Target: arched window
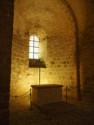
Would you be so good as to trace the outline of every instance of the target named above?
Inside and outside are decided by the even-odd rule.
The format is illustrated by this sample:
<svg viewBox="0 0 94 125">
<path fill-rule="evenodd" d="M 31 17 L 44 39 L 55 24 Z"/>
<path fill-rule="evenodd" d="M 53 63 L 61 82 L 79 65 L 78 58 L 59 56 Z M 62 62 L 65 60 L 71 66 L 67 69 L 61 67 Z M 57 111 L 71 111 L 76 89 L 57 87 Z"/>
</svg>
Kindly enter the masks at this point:
<svg viewBox="0 0 94 125">
<path fill-rule="evenodd" d="M 29 59 L 39 59 L 39 39 L 36 35 L 32 35 L 31 37 L 30 35 L 29 44 Z"/>
<path fill-rule="evenodd" d="M 41 54 L 40 55 L 42 47 L 41 50 L 39 45 L 40 45 L 39 37 L 35 35 L 31 35 L 29 38 L 29 67 L 33 67 L 37 68 L 41 67 L 39 68 L 45 68 L 46 67 L 44 61 L 43 62 L 40 58 Z M 39 52 L 40 49 L 40 54 Z"/>
</svg>

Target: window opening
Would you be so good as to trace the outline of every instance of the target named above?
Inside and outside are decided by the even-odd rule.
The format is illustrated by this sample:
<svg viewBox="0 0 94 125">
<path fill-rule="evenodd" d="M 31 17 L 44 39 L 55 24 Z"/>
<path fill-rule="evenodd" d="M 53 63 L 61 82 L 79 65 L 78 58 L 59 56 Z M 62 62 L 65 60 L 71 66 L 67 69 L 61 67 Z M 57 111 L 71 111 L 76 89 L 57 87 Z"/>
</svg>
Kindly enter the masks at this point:
<svg viewBox="0 0 94 125">
<path fill-rule="evenodd" d="M 40 50 L 39 46 L 40 48 L 39 43 L 40 42 L 38 37 L 36 35 L 32 35 L 31 37 L 30 35 L 29 42 L 29 67 L 31 67 L 35 68 L 33 67 L 38 68 L 46 68 L 45 63 L 45 62 L 40 59 L 39 56 L 39 48 Z"/>
<path fill-rule="evenodd" d="M 37 36 L 33 35 L 31 37 L 30 35 L 29 44 L 29 59 L 39 59 L 39 38 Z"/>
</svg>

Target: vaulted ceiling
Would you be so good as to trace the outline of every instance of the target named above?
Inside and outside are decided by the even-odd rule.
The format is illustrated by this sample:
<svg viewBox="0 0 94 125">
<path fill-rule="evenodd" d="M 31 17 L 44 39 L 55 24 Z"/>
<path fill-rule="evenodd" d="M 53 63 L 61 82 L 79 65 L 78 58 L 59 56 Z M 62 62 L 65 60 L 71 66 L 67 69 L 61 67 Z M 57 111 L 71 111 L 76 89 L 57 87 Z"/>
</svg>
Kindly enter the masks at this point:
<svg viewBox="0 0 94 125">
<path fill-rule="evenodd" d="M 19 18 L 22 18 L 23 22 L 27 25 L 25 26 L 27 30 L 33 29 L 34 27 L 38 27 L 43 29 L 47 31 L 52 32 L 56 31 L 55 35 L 56 34 L 59 33 L 64 33 L 63 29 L 65 30 L 73 28 L 73 27 L 69 26 L 74 23 L 75 23 L 73 18 L 74 14 L 77 21 L 79 28 L 80 31 L 84 30 L 87 24 L 87 21 L 91 22 L 90 21 L 91 15 L 94 15 L 92 12 L 93 7 L 92 5 L 94 4 L 93 0 L 15 0 L 15 9 L 19 14 L 19 16 L 15 18 L 17 19 L 15 20 L 19 20 Z M 67 25 L 68 27 L 65 27 L 65 23 Z M 71 24 L 69 23 L 70 21 L 71 23 Z M 67 6 L 68 5 L 70 6 Z"/>
<path fill-rule="evenodd" d="M 15 24 L 20 17 L 21 17 L 23 21 L 24 20 L 25 25 L 26 23 L 26 28 L 29 32 L 32 29 L 36 28 L 45 30 L 47 33 L 55 35 L 58 34 L 58 35 L 61 34 L 65 35 L 69 33 L 70 35 L 72 28 L 74 31 L 74 28 L 73 28 L 75 24 L 74 19 L 72 18 L 74 18 L 71 11 L 72 11 L 71 8 L 70 8 L 65 0 L 16 0 L 15 3 L 15 9 L 14 13 L 18 12 L 19 14 L 19 16 L 14 19 L 16 19 Z M 64 32 L 67 31 L 68 28 L 69 29 L 68 32 Z"/>
</svg>

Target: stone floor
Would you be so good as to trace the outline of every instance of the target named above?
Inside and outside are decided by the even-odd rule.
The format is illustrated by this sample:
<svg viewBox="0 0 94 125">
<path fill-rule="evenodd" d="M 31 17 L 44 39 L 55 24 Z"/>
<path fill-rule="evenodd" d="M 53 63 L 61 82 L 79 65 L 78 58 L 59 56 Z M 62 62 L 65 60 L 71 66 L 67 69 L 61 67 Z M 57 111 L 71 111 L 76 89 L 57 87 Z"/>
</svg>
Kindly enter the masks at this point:
<svg viewBox="0 0 94 125">
<path fill-rule="evenodd" d="M 76 105 L 63 102 L 61 103 L 57 103 L 45 105 L 41 107 L 34 107 L 30 109 L 30 108 L 25 109 L 21 108 L 17 110 L 16 109 L 13 113 L 13 111 L 10 112 L 10 125 L 94 125 L 94 110 L 87 110 L 84 108 L 77 106 Z"/>
</svg>

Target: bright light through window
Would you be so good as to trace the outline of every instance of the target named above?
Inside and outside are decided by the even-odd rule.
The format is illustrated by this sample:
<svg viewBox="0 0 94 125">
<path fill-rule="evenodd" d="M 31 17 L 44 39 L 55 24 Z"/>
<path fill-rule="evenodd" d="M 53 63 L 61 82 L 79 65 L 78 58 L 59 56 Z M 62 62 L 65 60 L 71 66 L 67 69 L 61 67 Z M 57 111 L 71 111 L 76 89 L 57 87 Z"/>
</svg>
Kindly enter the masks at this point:
<svg viewBox="0 0 94 125">
<path fill-rule="evenodd" d="M 34 42 L 34 46 L 37 47 L 39 47 L 39 42 Z"/>
<path fill-rule="evenodd" d="M 39 41 L 39 38 L 36 36 L 34 36 L 34 40 L 37 41 Z"/>
<path fill-rule="evenodd" d="M 30 35 L 29 44 L 29 59 L 39 59 L 39 38 L 37 36 L 33 35 L 31 37 Z"/>
</svg>

